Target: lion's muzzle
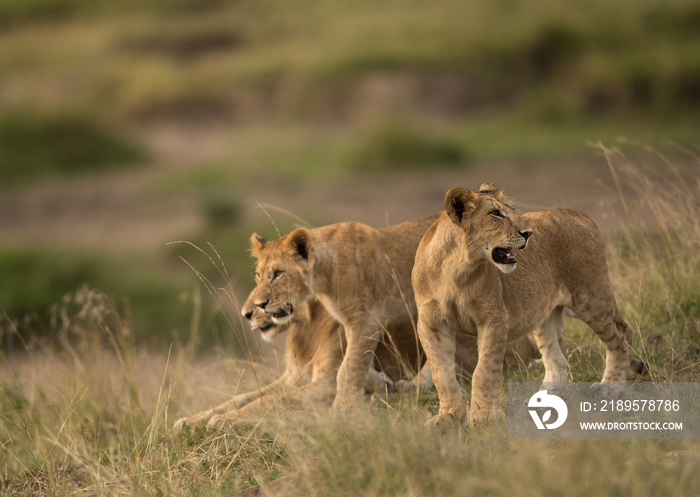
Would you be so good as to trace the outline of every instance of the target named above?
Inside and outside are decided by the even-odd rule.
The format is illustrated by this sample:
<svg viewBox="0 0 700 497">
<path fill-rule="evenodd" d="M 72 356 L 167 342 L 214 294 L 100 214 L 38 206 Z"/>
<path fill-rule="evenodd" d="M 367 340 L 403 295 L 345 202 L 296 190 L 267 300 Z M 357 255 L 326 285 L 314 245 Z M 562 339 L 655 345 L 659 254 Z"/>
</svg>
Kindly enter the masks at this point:
<svg viewBox="0 0 700 497">
<path fill-rule="evenodd" d="M 272 317 L 275 322 L 286 321 L 286 318 L 290 317 L 294 311 L 294 306 L 290 303 L 286 303 L 281 306 L 275 310 L 266 310 L 267 313 Z"/>
<path fill-rule="evenodd" d="M 518 231 L 518 233 L 523 239 L 523 244 L 519 247 L 515 247 L 519 249 L 523 249 L 527 246 L 530 236 L 532 235 L 533 231 L 532 229 L 530 229 L 526 230 Z"/>
<path fill-rule="evenodd" d="M 492 260 L 498 264 L 508 265 L 511 264 L 515 264 L 517 261 L 513 253 L 513 248 L 511 247 L 506 248 L 500 247 L 495 247 L 492 252 Z"/>
<path fill-rule="evenodd" d="M 266 332 L 270 330 L 276 326 L 273 322 L 262 325 L 259 325 L 251 322 L 250 327 L 251 331 L 259 331 L 264 334 Z"/>
</svg>

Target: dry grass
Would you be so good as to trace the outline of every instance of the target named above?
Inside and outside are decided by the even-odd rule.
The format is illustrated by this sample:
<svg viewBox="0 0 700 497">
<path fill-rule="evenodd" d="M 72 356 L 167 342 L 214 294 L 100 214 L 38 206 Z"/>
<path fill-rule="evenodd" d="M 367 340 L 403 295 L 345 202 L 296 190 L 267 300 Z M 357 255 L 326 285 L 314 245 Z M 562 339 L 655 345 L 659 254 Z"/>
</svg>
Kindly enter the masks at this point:
<svg viewBox="0 0 700 497">
<path fill-rule="evenodd" d="M 150 353 L 135 347 L 127 327 L 104 296 L 94 295 L 72 314 L 59 314 L 69 332 L 59 348 L 38 346 L 2 360 L 0 372 L 0 490 L 7 495 L 229 495 L 253 485 L 284 477 L 275 485 L 285 495 L 585 495 L 651 496 L 664 495 L 695 495 L 700 487 L 700 449 L 696 441 L 509 441 L 504 426 L 475 429 L 465 427 L 444 437 L 423 428 L 424 421 L 436 408 L 436 395 L 428 392 L 419 399 L 392 397 L 351 416 L 301 413 L 285 407 L 271 413 L 264 422 L 247 424 L 209 433 L 201 429 L 186 433 L 174 433 L 170 427 L 176 418 L 213 404 L 234 392 L 269 380 L 276 367 L 255 367 L 251 361 L 195 360 L 190 346 Z M 617 176 L 628 214 L 617 233 L 608 240 L 610 266 L 622 311 L 637 332 L 637 352 L 650 364 L 653 380 L 697 381 L 700 376 L 700 291 L 697 284 L 700 232 L 699 183 L 674 176 L 674 165 L 660 156 L 648 171 L 614 150 L 603 149 Z M 575 381 L 597 380 L 602 370 L 602 351 L 591 331 L 574 325 L 568 334 L 577 344 L 571 354 L 572 376 Z M 510 380 L 538 377 L 531 370 L 512 372 Z M 631 190 L 640 201 L 627 200 Z"/>
</svg>

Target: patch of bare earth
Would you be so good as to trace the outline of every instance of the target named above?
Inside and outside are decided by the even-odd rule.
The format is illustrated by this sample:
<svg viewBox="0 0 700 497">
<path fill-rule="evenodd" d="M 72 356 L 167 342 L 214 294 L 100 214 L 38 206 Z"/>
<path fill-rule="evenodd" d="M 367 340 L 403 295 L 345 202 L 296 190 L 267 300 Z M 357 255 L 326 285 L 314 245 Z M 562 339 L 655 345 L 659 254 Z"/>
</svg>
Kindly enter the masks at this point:
<svg viewBox="0 0 700 497">
<path fill-rule="evenodd" d="M 167 242 L 194 236 L 202 229 L 204 221 L 198 201 L 191 192 L 162 192 L 162 180 L 173 172 L 200 167 L 206 161 L 235 156 L 242 143 L 248 139 L 261 139 L 259 130 L 209 124 L 201 127 L 169 125 L 155 126 L 143 132 L 142 138 L 153 153 L 152 164 L 107 174 L 45 182 L 36 186 L 0 189 L 0 229 L 4 244 L 37 243 L 51 246 L 82 247 L 114 252 L 157 254 Z M 237 204 L 243 206 L 243 216 L 251 223 L 269 223 L 260 212 L 260 205 L 269 204 L 302 216 L 314 215 L 328 222 L 355 220 L 379 227 L 431 214 L 441 209 L 445 192 L 452 186 L 461 185 L 475 189 L 484 181 L 495 182 L 515 200 L 515 205 L 521 212 L 557 207 L 580 209 L 592 216 L 603 230 L 617 227 L 616 219 L 623 214 L 621 201 L 605 158 L 591 154 L 576 158 L 488 162 L 460 170 L 434 169 L 313 179 L 294 183 L 265 181 L 259 186 L 248 181 L 240 185 L 223 185 Z M 262 225 L 260 231 L 269 232 L 271 225 Z M 631 198 L 630 204 L 640 200 Z"/>
</svg>

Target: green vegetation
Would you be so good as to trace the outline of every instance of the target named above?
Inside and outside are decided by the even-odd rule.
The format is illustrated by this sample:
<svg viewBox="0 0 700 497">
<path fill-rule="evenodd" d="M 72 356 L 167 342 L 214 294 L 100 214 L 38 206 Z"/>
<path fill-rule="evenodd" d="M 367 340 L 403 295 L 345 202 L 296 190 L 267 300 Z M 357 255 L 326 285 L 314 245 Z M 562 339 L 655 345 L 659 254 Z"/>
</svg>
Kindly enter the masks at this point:
<svg viewBox="0 0 700 497">
<path fill-rule="evenodd" d="M 79 76 L 85 84 L 41 94 L 41 102 L 51 107 L 60 102 L 92 105 L 106 116 L 132 122 L 175 119 L 227 120 L 279 118 L 292 121 L 362 123 L 377 116 L 470 120 L 525 109 L 528 119 L 575 119 L 605 115 L 625 124 L 645 115 L 672 121 L 677 114 L 696 115 L 700 101 L 700 24 L 697 5 L 691 0 L 633 2 L 576 1 L 563 4 L 551 0 L 498 2 L 475 6 L 454 0 L 435 2 L 335 2 L 331 5 L 315 0 L 292 6 L 279 0 L 235 1 L 155 0 L 114 4 L 79 0 L 5 1 L 0 18 L 25 20 L 6 36 L 0 62 L 2 81 L 20 85 L 38 77 L 42 82 Z M 69 19 L 39 26 L 32 23 L 43 12 L 90 12 L 89 20 Z M 36 94 L 19 92 L 17 102 L 34 103 Z M 112 63 L 87 65 L 84 61 L 109 57 Z M 44 36 L 51 36 L 52 48 L 40 42 Z M 27 60 L 36 61 L 28 71 Z M 57 68 L 57 61 L 69 62 Z"/>
<path fill-rule="evenodd" d="M 85 254 L 28 247 L 5 247 L 0 250 L 0 269 L 4 283 L 0 289 L 0 322 L 20 335 L 20 341 L 30 341 L 38 337 L 54 337 L 61 325 L 55 320 L 62 304 L 77 305 L 76 295 L 99 293 L 109 295 L 114 299 L 114 311 L 127 318 L 139 345 L 159 345 L 171 342 L 186 343 L 191 332 L 193 311 L 199 312 L 201 321 L 195 324 L 203 329 L 198 339 L 207 345 L 231 345 L 233 341 L 220 341 L 222 327 L 235 327 L 237 323 L 228 324 L 215 308 L 195 309 L 194 297 L 199 294 L 198 283 L 192 275 L 188 278 L 183 265 L 180 272 L 172 272 L 146 262 Z"/>
<path fill-rule="evenodd" d="M 314 225 L 319 226 L 324 223 L 312 223 L 302 218 L 282 210 L 280 215 L 274 206 L 261 206 L 258 223 L 254 225 L 245 223 L 237 222 L 236 213 L 237 205 L 229 200 L 214 197 L 206 200 L 203 205 L 207 222 L 207 229 L 202 233 L 185 241 L 169 244 L 169 259 L 188 265 L 215 288 L 227 287 L 231 283 L 248 288 L 254 285 L 253 275 L 255 262 L 250 253 L 250 237 L 255 232 L 269 239 L 274 239 L 300 226 L 310 227 Z"/>
<path fill-rule="evenodd" d="M 33 23 L 44 23 L 48 21 L 65 21 L 80 15 L 112 13 L 115 9 L 119 11 L 157 7 L 174 12 L 203 8 L 219 4 L 221 0 L 122 0 L 116 4 L 107 0 L 4 0 L 0 7 L 0 26 L 15 27 Z"/>
<path fill-rule="evenodd" d="M 158 0 L 117 2 L 76 0 L 10 0 L 0 6 L 0 23 L 13 27 L 4 34 L 0 63 L 0 87 L 7 88 L 9 98 L 0 101 L 0 175 L 5 178 L 28 177 L 144 160 L 144 154 L 109 129 L 116 128 L 136 137 L 147 126 L 174 125 L 227 129 L 243 124 L 266 128 L 265 137 L 257 135 L 216 157 L 194 157 L 188 170 L 178 171 L 177 184 L 235 184 L 250 171 L 266 168 L 288 180 L 313 174 L 354 174 L 374 168 L 434 167 L 505 158 L 585 153 L 585 143 L 625 136 L 651 143 L 668 139 L 695 145 L 700 105 L 700 17 L 694 0 L 606 2 L 599 0 L 560 3 L 551 0 L 494 2 L 475 6 L 456 0 L 433 2 L 327 2 L 310 0 L 295 6 L 279 0 Z M 15 108 L 41 109 L 26 117 L 8 111 L 7 101 Z M 77 109 L 87 110 L 97 120 L 74 117 Z M 110 123 L 108 130 L 96 123 Z"/>
<path fill-rule="evenodd" d="M 60 301 L 66 292 L 75 290 L 86 283 L 99 287 L 104 280 L 104 269 L 95 259 L 52 253 L 36 248 L 16 247 L 18 248 L 3 248 L 0 254 L 0 265 L 5 283 L 0 290 L 0 305 L 6 315 L 19 317 L 39 311 L 44 313 L 54 304 Z"/>
<path fill-rule="evenodd" d="M 529 160 L 552 156 L 591 156 L 586 144 L 625 136 L 656 147 L 670 139 L 688 147 L 678 165 L 696 167 L 700 108 L 700 10 L 696 0 L 504 0 L 499 2 L 327 0 L 4 0 L 0 2 L 0 182 L 8 234 L 0 249 L 0 495 L 232 495 L 251 485 L 278 479 L 285 495 L 616 495 L 620 496 L 695 495 L 700 487 L 700 457 L 697 442 L 623 441 L 510 441 L 502 425 L 481 429 L 465 427 L 445 438 L 422 428 L 437 406 L 437 394 L 381 399 L 351 418 L 279 409 L 266 421 L 209 432 L 172 433 L 174 419 L 221 401 L 251 375 L 253 385 L 265 382 L 254 363 L 238 360 L 223 374 L 209 363 L 256 355 L 256 342 L 243 331 L 237 301 L 253 283 L 248 237 L 255 231 L 271 238 L 307 221 L 288 216 L 277 226 L 242 193 L 259 192 L 262 203 L 284 188 L 288 199 L 309 193 L 304 182 L 339 178 L 354 184 L 374 171 L 387 175 L 424 169 L 469 167 L 512 158 L 525 175 Z M 644 169 L 615 150 L 600 149 L 611 162 L 626 216 L 608 230 L 608 259 L 622 313 L 635 330 L 635 352 L 650 365 L 650 380 L 700 381 L 699 187 L 664 157 L 644 156 Z M 152 223 L 155 235 L 122 231 L 136 249 L 126 255 L 106 239 L 95 251 L 82 248 L 79 234 L 64 250 L 53 249 L 56 236 L 29 227 L 34 214 L 12 218 L 37 198 L 43 208 L 65 205 L 94 182 L 118 195 L 89 221 L 124 228 L 117 217 L 143 213 Z M 603 346 L 585 325 L 571 320 L 566 331 L 572 381 L 598 381 L 604 364 Z M 197 211 L 174 238 L 170 226 L 182 211 L 160 215 L 164 203 Z M 315 225 L 347 219 L 324 219 L 313 198 L 304 198 L 303 212 Z M 523 368 L 508 373 L 507 381 L 541 380 L 540 371 Z M 146 165 L 131 177 L 116 168 L 133 164 Z M 168 238 L 191 240 L 163 247 Z"/>
<path fill-rule="evenodd" d="M 417 168 L 429 166 L 449 166 L 456 167 L 464 164 L 467 160 L 465 152 L 455 141 L 427 136 L 418 131 L 402 126 L 390 125 L 379 129 L 369 135 L 359 147 L 356 153 L 355 162 L 358 168 L 362 170 L 399 170 L 407 168 Z"/>
<path fill-rule="evenodd" d="M 6 181 L 50 175 L 71 174 L 108 168 L 118 165 L 133 163 L 144 159 L 144 154 L 136 147 L 86 117 L 61 114 L 39 114 L 17 110 L 12 112 L 0 115 L 0 180 Z"/>
<path fill-rule="evenodd" d="M 453 495 L 457 493 L 536 496 L 545 493 L 580 496 L 614 493 L 621 496 L 693 495 L 700 484 L 700 453 L 694 441 L 627 440 L 535 441 L 507 439 L 504 425 L 476 428 L 464 427 L 444 436 L 425 430 L 422 423 L 437 410 L 436 393 L 380 399 L 352 417 L 295 411 L 287 406 L 272 411 L 266 421 L 206 432 L 203 428 L 179 434 L 170 429 L 176 417 L 206 406 L 195 402 L 218 380 L 195 356 L 196 342 L 174 347 L 171 352 L 144 353 L 104 296 L 87 298 L 80 292 L 60 305 L 63 326 L 72 339 L 55 346 L 30 346 L 25 353 L 33 360 L 16 362 L 2 356 L 0 445 L 6 465 L 0 486 L 4 493 L 19 495 L 81 493 L 89 495 L 177 494 L 234 494 L 249 486 L 272 481 L 286 495 Z M 622 312 L 635 330 L 634 350 L 650 367 L 648 381 L 698 381 L 700 377 L 700 293 L 698 289 L 700 222 L 697 182 L 683 180 L 664 155 L 643 170 L 618 151 L 600 147 L 618 181 L 626 187 L 619 196 L 627 215 L 608 242 L 609 264 Z M 586 326 L 573 320 L 566 322 L 572 380 L 597 381 L 604 366 L 604 351 L 600 341 Z M 193 251 L 203 257 L 191 263 L 196 270 L 220 264 L 217 253 L 205 246 L 208 255 L 189 244 L 177 251 L 188 259 Z M 539 381 L 543 372 L 524 367 L 506 374 L 506 381 Z M 230 394 L 228 383 L 256 365 L 244 361 L 219 388 L 215 402 Z M 203 386 L 189 392 L 184 386 L 191 377 L 200 377 Z M 555 464 L 558 478 L 547 478 Z M 632 199 L 643 199 L 643 203 L 631 205 Z M 205 285 L 215 292 L 218 283 Z"/>
<path fill-rule="evenodd" d="M 209 228 L 215 230 L 224 229 L 233 225 L 240 220 L 242 208 L 233 200 L 219 196 L 212 196 L 205 199 L 202 206 L 205 218 Z"/>
</svg>

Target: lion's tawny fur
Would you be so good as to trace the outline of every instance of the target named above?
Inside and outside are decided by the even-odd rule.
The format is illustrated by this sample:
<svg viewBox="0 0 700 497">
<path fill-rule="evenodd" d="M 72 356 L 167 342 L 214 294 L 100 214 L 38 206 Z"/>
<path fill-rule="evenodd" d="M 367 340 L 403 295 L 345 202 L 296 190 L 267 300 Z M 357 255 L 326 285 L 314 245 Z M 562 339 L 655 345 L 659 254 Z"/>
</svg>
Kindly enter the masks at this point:
<svg viewBox="0 0 700 497">
<path fill-rule="evenodd" d="M 440 401 L 440 411 L 432 423 L 465 418 L 466 410 L 454 372 L 455 338 L 458 334 L 477 336 L 479 360 L 473 375 L 470 414 L 474 422 L 501 417 L 500 394 L 503 358 L 507 342 L 533 331 L 546 371 L 544 381 L 555 383 L 566 381 L 569 367 L 561 349 L 564 309 L 569 308 L 598 334 L 608 351 L 603 382 L 625 381 L 630 362 L 631 330 L 619 315 L 605 260 L 604 247 L 594 222 L 582 212 L 563 209 L 517 215 L 496 185 L 484 184 L 478 194 L 462 188 L 451 189 L 446 195 L 445 209 L 425 234 L 417 250 L 412 279 L 419 314 L 418 332 L 430 365 Z M 500 247 L 517 258 L 517 263 L 498 261 L 494 249 Z"/>
<path fill-rule="evenodd" d="M 176 429 L 206 422 L 209 427 L 216 427 L 224 423 L 259 419 L 282 402 L 286 405 L 311 409 L 320 406 L 330 406 L 335 396 L 337 372 L 341 364 L 346 343 L 343 328 L 325 309 L 319 301 L 313 300 L 300 306 L 289 322 L 279 325 L 274 324 L 269 315 L 257 308 L 250 317 L 251 324 L 262 330 L 262 334 L 275 336 L 286 334 L 284 358 L 286 368 L 276 381 L 255 390 L 237 395 L 215 407 L 178 420 L 175 424 Z M 420 350 L 412 325 L 410 330 L 391 334 L 404 339 L 390 343 L 383 339 L 377 344 L 373 363 L 368 370 L 363 385 L 366 392 L 384 394 L 392 391 L 394 382 L 412 377 L 424 362 L 424 356 Z"/>
<path fill-rule="evenodd" d="M 252 237 L 253 253 L 258 259 L 254 304 L 279 319 L 289 319 L 285 314 L 293 313 L 297 306 L 314 298 L 318 299 L 330 314 L 344 326 L 347 340 L 347 349 L 337 375 L 337 392 L 334 404 L 338 406 L 356 402 L 364 394 L 363 381 L 378 340 L 392 326 L 409 330 L 414 340 L 412 321 L 417 315 L 410 279 L 416 249 L 423 234 L 438 216 L 432 216 L 383 228 L 373 228 L 357 222 L 344 222 L 312 229 L 298 229 L 280 239 L 268 242 L 255 235 Z"/>
</svg>

